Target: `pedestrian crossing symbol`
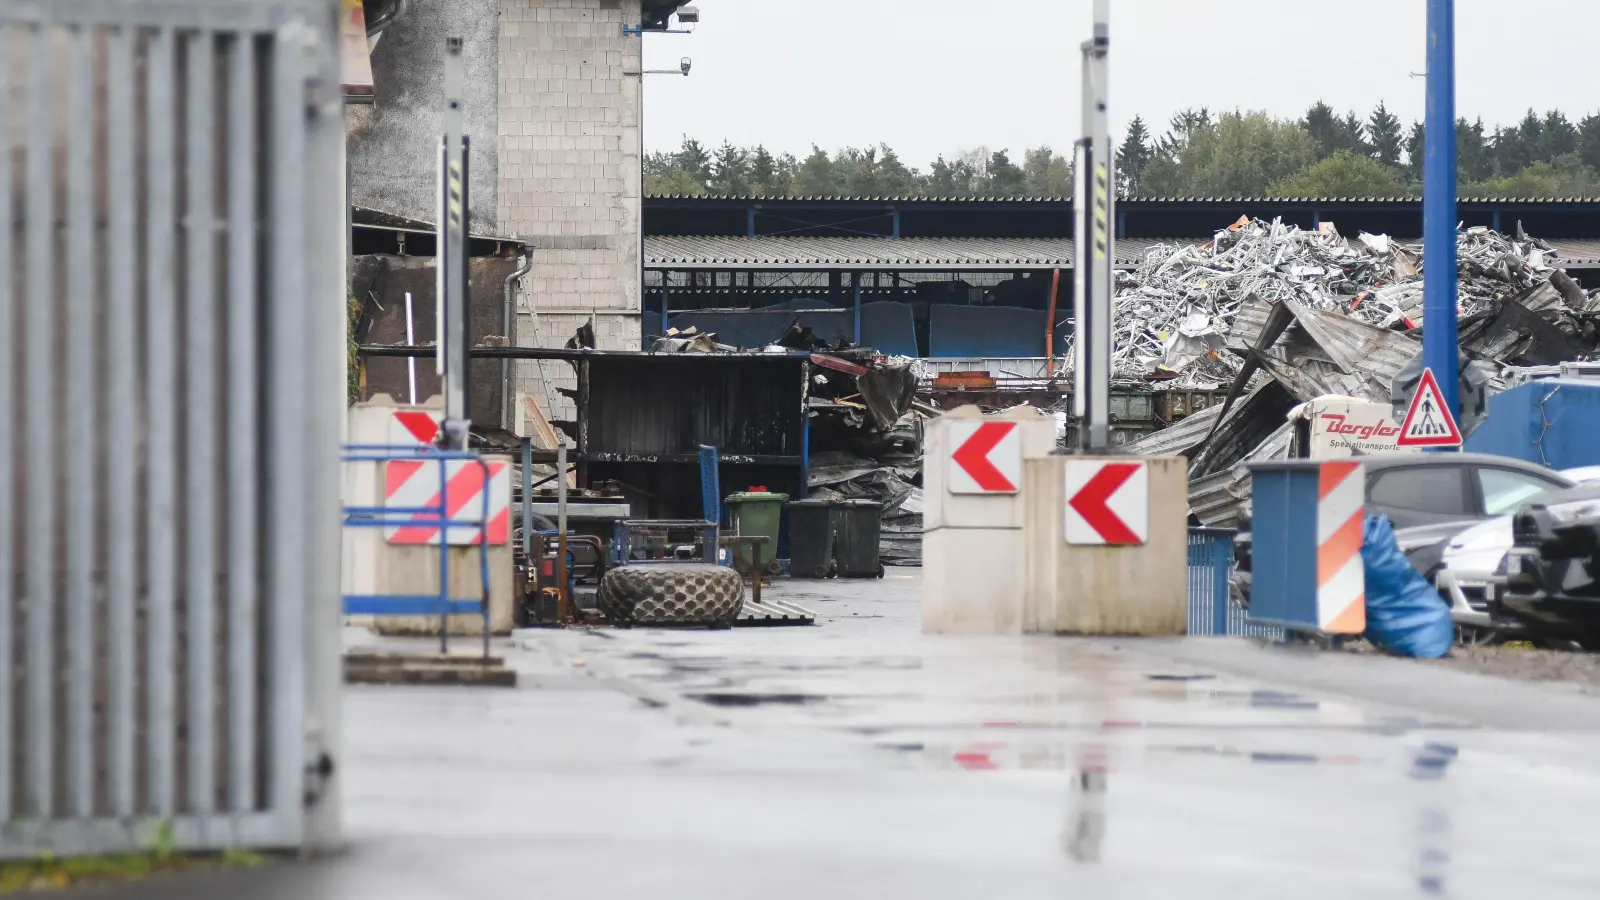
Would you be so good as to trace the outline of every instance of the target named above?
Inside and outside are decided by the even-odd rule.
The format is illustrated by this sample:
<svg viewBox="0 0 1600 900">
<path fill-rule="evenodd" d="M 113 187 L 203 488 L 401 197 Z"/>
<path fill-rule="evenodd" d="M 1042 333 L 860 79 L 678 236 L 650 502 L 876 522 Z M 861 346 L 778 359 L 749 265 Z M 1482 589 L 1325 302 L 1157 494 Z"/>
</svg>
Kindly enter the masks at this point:
<svg viewBox="0 0 1600 900">
<path fill-rule="evenodd" d="M 1431 368 L 1424 371 L 1401 427 L 1401 432 L 1396 442 L 1398 447 L 1459 447 L 1463 440 L 1453 414 L 1446 402 Z"/>
</svg>

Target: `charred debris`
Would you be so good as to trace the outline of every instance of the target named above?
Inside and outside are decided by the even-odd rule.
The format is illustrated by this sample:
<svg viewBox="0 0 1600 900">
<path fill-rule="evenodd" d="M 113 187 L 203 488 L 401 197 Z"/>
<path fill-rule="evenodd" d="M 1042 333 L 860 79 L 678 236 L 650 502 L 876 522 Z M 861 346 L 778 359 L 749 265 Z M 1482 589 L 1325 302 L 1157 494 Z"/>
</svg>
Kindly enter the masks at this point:
<svg viewBox="0 0 1600 900">
<path fill-rule="evenodd" d="M 782 354 L 808 353 L 811 366 L 806 401 L 810 432 L 807 478 L 810 499 L 867 499 L 881 503 L 881 557 L 884 565 L 920 565 L 922 523 L 922 421 L 940 411 L 918 398 L 919 372 L 915 359 L 883 356 L 868 348 L 823 343 L 807 328 L 797 324 L 776 343 L 760 348 L 742 348 L 720 343 L 714 333 L 672 329 L 651 348 L 658 353 L 723 353 L 754 350 Z"/>
</svg>

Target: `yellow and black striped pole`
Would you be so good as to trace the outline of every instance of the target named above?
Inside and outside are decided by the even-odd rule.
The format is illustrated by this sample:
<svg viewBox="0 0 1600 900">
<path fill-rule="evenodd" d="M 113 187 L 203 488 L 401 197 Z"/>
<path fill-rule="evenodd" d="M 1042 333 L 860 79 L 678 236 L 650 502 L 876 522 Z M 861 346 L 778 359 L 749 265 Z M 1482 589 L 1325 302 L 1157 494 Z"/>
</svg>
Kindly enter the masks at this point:
<svg viewBox="0 0 1600 900">
<path fill-rule="evenodd" d="M 1110 451 L 1109 408 L 1112 343 L 1112 302 L 1114 247 L 1115 164 L 1111 148 L 1108 109 L 1109 0 L 1095 0 L 1093 38 L 1083 44 L 1082 85 L 1084 136 L 1076 148 L 1074 201 L 1076 230 L 1074 284 L 1075 334 L 1075 413 L 1079 424 L 1080 450 L 1087 453 L 1105 453 Z"/>
<path fill-rule="evenodd" d="M 439 369 L 445 393 L 445 416 L 438 442 L 448 449 L 465 450 L 470 425 L 466 407 L 466 383 L 470 350 L 468 270 L 469 174 L 469 140 L 464 130 L 462 38 L 446 38 L 444 133 L 440 153 L 440 208 L 438 220 L 436 319 L 438 325 Z"/>
</svg>

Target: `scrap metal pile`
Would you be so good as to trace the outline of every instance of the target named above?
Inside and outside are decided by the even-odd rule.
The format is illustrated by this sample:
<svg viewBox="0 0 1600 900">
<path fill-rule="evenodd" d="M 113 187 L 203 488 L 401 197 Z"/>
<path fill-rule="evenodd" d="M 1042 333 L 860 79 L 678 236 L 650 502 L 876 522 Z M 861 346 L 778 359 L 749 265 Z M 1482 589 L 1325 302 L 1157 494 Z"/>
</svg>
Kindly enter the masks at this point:
<svg viewBox="0 0 1600 900">
<path fill-rule="evenodd" d="M 1132 272 L 1119 273 L 1114 302 L 1114 387 L 1213 389 L 1231 382 L 1243 366 L 1243 356 L 1226 352 L 1238 318 L 1249 297 L 1268 307 L 1286 300 L 1307 309 L 1394 331 L 1413 331 L 1422 324 L 1422 263 L 1420 247 L 1363 232 L 1354 241 L 1342 237 L 1330 222 L 1311 232 L 1282 222 L 1242 219 L 1199 246 L 1157 245 Z M 1547 244 L 1518 232 L 1513 238 L 1476 226 L 1458 235 L 1460 315 L 1468 320 L 1498 312 L 1502 301 L 1549 285 L 1551 294 L 1521 304 L 1537 311 L 1553 308 L 1552 298 L 1572 312 L 1586 311 L 1595 302 L 1559 269 L 1559 255 Z M 1582 329 L 1569 321 L 1573 334 Z"/>
<path fill-rule="evenodd" d="M 1228 388 L 1228 400 L 1179 424 L 1128 445 L 1130 453 L 1183 453 L 1190 459 L 1191 509 L 1206 525 L 1232 525 L 1248 495 L 1248 481 L 1238 463 L 1284 456 L 1290 445 L 1287 412 L 1297 404 L 1333 394 L 1389 403 L 1394 379 L 1421 351 L 1423 262 L 1419 247 L 1368 234 L 1347 241 L 1329 224 L 1310 232 L 1281 223 L 1242 219 L 1204 246 L 1154 248 L 1139 268 L 1120 279 L 1115 300 L 1115 385 L 1156 388 Z M 1498 377 L 1507 366 L 1539 366 L 1592 358 L 1600 341 L 1600 291 L 1586 293 L 1563 269 L 1555 249 L 1520 232 L 1512 237 L 1475 227 L 1458 233 L 1459 335 L 1464 362 L 1495 390 Z"/>
</svg>

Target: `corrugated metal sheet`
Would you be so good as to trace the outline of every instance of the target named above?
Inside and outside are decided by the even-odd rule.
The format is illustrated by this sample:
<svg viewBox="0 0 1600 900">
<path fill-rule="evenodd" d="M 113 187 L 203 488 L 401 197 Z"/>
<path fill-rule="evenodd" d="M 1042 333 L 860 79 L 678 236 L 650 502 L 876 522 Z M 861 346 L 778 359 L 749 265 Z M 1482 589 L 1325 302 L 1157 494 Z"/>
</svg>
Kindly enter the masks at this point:
<svg viewBox="0 0 1600 900">
<path fill-rule="evenodd" d="M 1307 309 L 1289 301 L 1298 323 L 1333 363 L 1346 373 L 1360 373 L 1387 383 L 1422 349 L 1420 341 L 1404 333 L 1368 324 L 1359 320 L 1335 313 Z"/>
<path fill-rule="evenodd" d="M 879 269 L 935 271 L 1072 267 L 1074 259 L 1073 239 L 1031 238 L 921 238 L 753 236 L 656 236 L 645 238 L 645 266 L 651 268 L 694 269 Z M 1150 248 L 1162 243 L 1202 243 L 1210 238 L 1189 239 L 1129 239 L 1116 242 L 1118 266 L 1128 269 L 1141 261 Z"/>
<path fill-rule="evenodd" d="M 1193 480 L 1190 485 L 1189 503 L 1191 511 L 1206 527 L 1237 528 L 1240 515 L 1248 503 L 1251 493 L 1251 484 L 1247 463 L 1288 458 L 1294 432 L 1294 423 L 1286 422 L 1270 435 L 1240 463 L 1227 470 Z"/>
<path fill-rule="evenodd" d="M 1160 430 L 1127 445 L 1123 450 L 1132 454 L 1150 456 L 1181 455 L 1198 446 L 1210 432 L 1222 407 L 1218 405 L 1198 412 L 1169 427 Z"/>
<path fill-rule="evenodd" d="M 925 369 L 932 372 L 955 372 L 984 371 L 996 378 L 1044 379 L 1050 376 L 1047 370 L 1047 359 L 1043 357 L 1001 357 L 969 358 L 932 358 L 924 360 L 922 364 Z M 1056 374 L 1070 376 L 1070 370 L 1061 370 Z"/>
</svg>

